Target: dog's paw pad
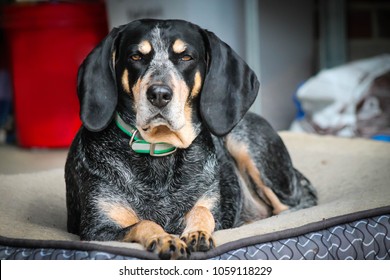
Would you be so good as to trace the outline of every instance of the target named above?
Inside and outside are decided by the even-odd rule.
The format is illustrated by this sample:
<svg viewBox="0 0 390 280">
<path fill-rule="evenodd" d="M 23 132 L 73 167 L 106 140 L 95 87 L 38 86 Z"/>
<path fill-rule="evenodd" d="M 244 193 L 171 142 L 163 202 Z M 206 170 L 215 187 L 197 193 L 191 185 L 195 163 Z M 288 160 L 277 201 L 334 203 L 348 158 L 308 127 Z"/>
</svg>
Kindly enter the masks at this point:
<svg viewBox="0 0 390 280">
<path fill-rule="evenodd" d="M 192 232 L 185 234 L 181 236 L 181 240 L 187 244 L 188 248 L 191 252 L 202 251 L 200 252 L 205 252 L 215 248 L 215 242 L 213 238 L 210 233 L 203 231 L 195 231 L 197 232 Z"/>
<path fill-rule="evenodd" d="M 158 255 L 160 259 L 188 259 L 190 255 L 190 252 L 187 247 L 186 243 L 179 239 L 179 238 L 172 235 L 165 235 L 161 236 L 155 237 L 147 241 L 146 248 L 147 251 L 152 252 Z"/>
</svg>

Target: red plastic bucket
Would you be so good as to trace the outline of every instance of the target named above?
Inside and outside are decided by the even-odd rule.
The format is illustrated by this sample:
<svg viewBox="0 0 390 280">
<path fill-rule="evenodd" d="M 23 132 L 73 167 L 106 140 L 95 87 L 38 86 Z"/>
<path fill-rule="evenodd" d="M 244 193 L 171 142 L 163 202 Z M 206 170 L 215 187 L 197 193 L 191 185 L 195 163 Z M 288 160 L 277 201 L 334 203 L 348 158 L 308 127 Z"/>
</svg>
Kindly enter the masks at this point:
<svg viewBox="0 0 390 280">
<path fill-rule="evenodd" d="M 81 124 L 79 118 L 79 107 L 76 90 L 78 68 L 85 57 L 101 40 L 108 33 L 106 10 L 103 2 L 78 4 L 60 3 L 53 4 L 45 3 L 30 5 L 10 5 L 2 8 L 2 25 L 6 32 L 11 68 L 11 74 L 14 92 L 14 105 L 17 139 L 20 146 L 27 147 L 68 147 L 73 139 Z"/>
</svg>

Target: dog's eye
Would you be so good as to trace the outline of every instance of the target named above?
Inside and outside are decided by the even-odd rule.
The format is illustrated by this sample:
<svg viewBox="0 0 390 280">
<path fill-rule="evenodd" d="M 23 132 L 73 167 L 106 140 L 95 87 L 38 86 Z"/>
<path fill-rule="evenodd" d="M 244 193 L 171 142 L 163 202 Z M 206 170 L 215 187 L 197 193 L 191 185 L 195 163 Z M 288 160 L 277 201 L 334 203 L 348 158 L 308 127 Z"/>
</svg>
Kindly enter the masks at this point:
<svg viewBox="0 0 390 280">
<path fill-rule="evenodd" d="M 133 54 L 135 55 L 131 55 L 130 58 L 132 61 L 138 61 L 142 60 L 142 56 L 138 54 Z"/>
<path fill-rule="evenodd" d="M 181 60 L 184 61 L 189 61 L 193 59 L 190 55 L 185 55 L 181 57 Z"/>
</svg>

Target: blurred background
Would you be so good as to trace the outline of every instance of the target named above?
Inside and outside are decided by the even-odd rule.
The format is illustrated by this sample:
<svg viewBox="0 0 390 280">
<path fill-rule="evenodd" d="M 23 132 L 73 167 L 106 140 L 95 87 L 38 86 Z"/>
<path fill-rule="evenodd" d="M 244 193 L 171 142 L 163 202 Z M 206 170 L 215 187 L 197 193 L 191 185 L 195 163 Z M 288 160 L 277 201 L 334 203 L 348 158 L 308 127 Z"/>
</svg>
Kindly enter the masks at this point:
<svg viewBox="0 0 390 280">
<path fill-rule="evenodd" d="M 266 118 L 276 130 L 294 130 L 314 133 L 365 137 L 388 140 L 390 123 L 390 16 L 390 1 L 385 0 L 149 0 L 63 1 L 3 1 L 0 7 L 0 143 L 13 143 L 26 148 L 67 148 L 80 126 L 76 86 L 77 69 L 85 56 L 113 27 L 141 18 L 184 19 L 192 22 L 215 33 L 245 59 L 258 76 L 261 83 L 260 95 L 251 109 Z"/>
</svg>

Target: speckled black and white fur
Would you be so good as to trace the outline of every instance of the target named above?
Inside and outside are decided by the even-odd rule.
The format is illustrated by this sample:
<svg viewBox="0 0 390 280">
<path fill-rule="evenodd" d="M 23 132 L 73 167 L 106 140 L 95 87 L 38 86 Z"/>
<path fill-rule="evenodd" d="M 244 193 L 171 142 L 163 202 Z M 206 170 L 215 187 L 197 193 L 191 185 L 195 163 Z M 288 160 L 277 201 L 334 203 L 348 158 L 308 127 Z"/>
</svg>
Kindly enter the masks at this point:
<svg viewBox="0 0 390 280">
<path fill-rule="evenodd" d="M 234 227 L 283 212 L 312 206 L 316 204 L 316 192 L 307 179 L 293 167 L 288 153 L 280 137 L 263 118 L 247 111 L 255 99 L 259 88 L 256 76 L 243 60 L 227 45 L 212 33 L 185 21 L 139 20 L 114 29 L 91 53 L 80 67 L 78 81 L 78 92 L 83 124 L 70 149 L 65 169 L 68 217 L 68 231 L 80 235 L 81 240 L 114 240 L 140 243 L 148 250 L 166 259 L 188 258 L 191 251 L 207 251 L 216 246 L 211 234 L 215 230 Z M 127 124 L 137 128 L 142 137 L 149 142 L 167 142 L 178 147 L 177 152 L 160 158 L 137 153 L 129 147 L 129 136 L 119 129 L 113 119 L 117 112 Z M 152 98 L 149 92 L 152 87 L 159 88 Z M 156 96 L 168 90 L 169 96 Z"/>
</svg>

